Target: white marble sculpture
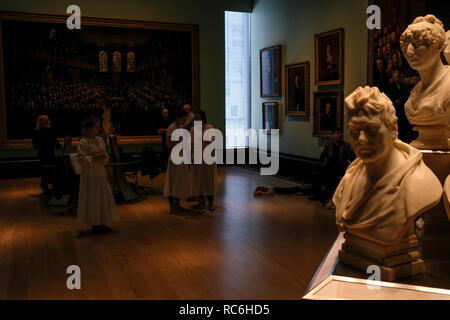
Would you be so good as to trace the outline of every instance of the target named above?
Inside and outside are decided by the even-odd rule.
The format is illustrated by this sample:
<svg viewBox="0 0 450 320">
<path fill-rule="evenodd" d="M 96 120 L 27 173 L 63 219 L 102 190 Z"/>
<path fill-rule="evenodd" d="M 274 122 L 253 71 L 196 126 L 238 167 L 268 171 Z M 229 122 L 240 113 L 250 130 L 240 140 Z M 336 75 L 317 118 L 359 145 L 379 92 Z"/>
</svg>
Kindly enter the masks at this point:
<svg viewBox="0 0 450 320">
<path fill-rule="evenodd" d="M 414 219 L 422 213 L 438 204 L 442 196 L 442 187 L 439 181 L 432 171 L 424 164 L 421 152 L 415 148 L 398 140 L 397 118 L 394 107 L 390 99 L 377 88 L 365 86 L 357 89 L 344 100 L 348 119 L 348 128 L 352 147 L 358 158 L 349 166 L 334 195 L 333 200 L 336 207 L 336 222 L 339 229 L 377 243 L 385 245 L 394 244 L 402 239 L 414 235 Z"/>
<path fill-rule="evenodd" d="M 444 198 L 444 203 L 448 218 L 449 218 L 450 221 L 450 175 L 449 175 L 446 180 L 444 184 L 444 195 L 443 200 Z"/>
<path fill-rule="evenodd" d="M 444 202 L 447 213 L 447 215 L 450 221 L 450 175 L 449 175 L 446 180 L 444 186 Z M 445 43 L 444 54 L 446 60 L 450 65 L 450 30 L 446 32 L 446 39 Z"/>
<path fill-rule="evenodd" d="M 410 96 L 405 105 L 405 111 L 408 119 L 419 133 L 419 138 L 410 144 L 418 149 L 438 149 L 443 150 L 450 149 L 449 142 L 450 134 L 449 130 L 450 110 L 450 66 L 445 66 L 442 62 L 440 55 L 444 48 L 446 36 L 444 27 L 441 21 L 431 14 L 424 17 L 419 17 L 414 20 L 401 35 L 400 42 L 403 53 L 408 62 L 411 67 L 419 72 L 421 80 L 412 91 Z"/>
<path fill-rule="evenodd" d="M 450 64 L 450 30 L 446 32 L 446 38 L 445 42 L 444 55 L 447 62 L 448 63 Z"/>
</svg>

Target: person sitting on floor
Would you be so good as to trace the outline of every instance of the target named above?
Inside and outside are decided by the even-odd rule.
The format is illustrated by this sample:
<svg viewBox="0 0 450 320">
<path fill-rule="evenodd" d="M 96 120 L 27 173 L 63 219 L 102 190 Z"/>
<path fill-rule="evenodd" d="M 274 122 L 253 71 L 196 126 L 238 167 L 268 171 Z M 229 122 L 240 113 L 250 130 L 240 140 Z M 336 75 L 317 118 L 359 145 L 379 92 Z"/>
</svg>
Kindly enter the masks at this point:
<svg viewBox="0 0 450 320">
<path fill-rule="evenodd" d="M 319 200 L 322 202 L 327 202 L 331 197 L 341 178 L 344 174 L 349 164 L 355 159 L 355 155 L 350 145 L 342 140 L 342 131 L 338 130 L 333 130 L 332 140 L 326 142 L 320 157 L 322 165 L 319 171 L 313 176 L 314 184 L 303 184 L 299 186 L 285 188 L 281 187 L 277 187 L 273 188 L 260 186 L 254 191 L 254 196 L 268 195 L 273 194 L 304 194 L 311 195 L 310 200 Z"/>
<path fill-rule="evenodd" d="M 351 147 L 347 142 L 343 141 L 343 134 L 341 130 L 332 130 L 333 133 L 330 140 L 326 142 L 320 156 L 320 158 L 322 165 L 320 169 L 314 176 L 314 182 L 310 192 L 312 195 L 308 200 L 319 200 L 322 202 L 327 202 L 331 197 L 349 165 L 356 157 Z"/>
<path fill-rule="evenodd" d="M 291 194 L 302 194 L 307 190 L 311 189 L 312 185 L 310 184 L 302 184 L 302 185 L 291 187 L 269 187 L 259 186 L 255 189 L 254 194 L 255 198 L 257 196 L 264 196 L 276 194 L 284 195 Z"/>
</svg>

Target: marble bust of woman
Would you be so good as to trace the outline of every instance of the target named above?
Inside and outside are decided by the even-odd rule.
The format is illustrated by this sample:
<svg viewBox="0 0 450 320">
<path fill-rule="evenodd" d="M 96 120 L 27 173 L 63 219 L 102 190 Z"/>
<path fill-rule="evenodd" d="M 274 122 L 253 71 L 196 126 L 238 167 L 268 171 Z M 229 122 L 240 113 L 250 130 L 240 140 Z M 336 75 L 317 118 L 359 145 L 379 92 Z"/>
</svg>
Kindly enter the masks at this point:
<svg viewBox="0 0 450 320">
<path fill-rule="evenodd" d="M 405 105 L 405 111 L 408 119 L 415 126 L 415 130 L 419 131 L 419 138 L 410 144 L 420 149 L 450 149 L 449 144 L 449 133 L 448 128 L 450 117 L 450 66 L 446 66 L 442 63 L 441 54 L 444 50 L 446 37 L 445 30 L 442 22 L 433 15 L 428 15 L 424 17 L 417 17 L 401 35 L 400 42 L 403 53 L 408 62 L 411 67 L 419 72 L 421 80 L 412 91 L 408 100 Z"/>
<path fill-rule="evenodd" d="M 446 38 L 445 42 L 444 55 L 446 60 L 450 65 L 450 30 L 446 32 Z"/>
</svg>

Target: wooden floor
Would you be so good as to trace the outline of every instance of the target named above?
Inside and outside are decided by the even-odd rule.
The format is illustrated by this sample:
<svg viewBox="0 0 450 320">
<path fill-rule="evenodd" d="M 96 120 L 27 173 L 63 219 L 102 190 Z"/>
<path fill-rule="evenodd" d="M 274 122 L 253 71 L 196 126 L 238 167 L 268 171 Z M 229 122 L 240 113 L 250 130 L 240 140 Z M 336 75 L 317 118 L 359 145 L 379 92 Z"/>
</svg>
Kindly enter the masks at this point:
<svg viewBox="0 0 450 320">
<path fill-rule="evenodd" d="M 220 191 L 216 203 L 218 209 L 214 212 L 193 211 L 182 215 L 169 215 L 167 200 L 160 196 L 164 175 L 159 176 L 151 185 L 158 193 L 139 203 L 119 206 L 120 221 L 113 225 L 115 232 L 107 235 L 77 236 L 81 227 L 77 225 L 74 215 L 60 216 L 61 209 L 43 205 L 40 200 L 29 196 L 40 193 L 38 178 L 14 180 L 0 180 L 0 299 L 300 299 L 325 254 L 337 235 L 333 214 L 316 202 L 310 202 L 304 196 L 280 195 L 254 199 L 253 191 L 258 185 L 289 186 L 294 184 L 274 177 L 260 176 L 257 172 L 235 167 L 223 167 L 219 169 Z M 68 290 L 66 268 L 70 265 L 78 265 L 81 269 L 81 290 Z M 185 207 L 192 204 L 184 202 Z"/>
</svg>

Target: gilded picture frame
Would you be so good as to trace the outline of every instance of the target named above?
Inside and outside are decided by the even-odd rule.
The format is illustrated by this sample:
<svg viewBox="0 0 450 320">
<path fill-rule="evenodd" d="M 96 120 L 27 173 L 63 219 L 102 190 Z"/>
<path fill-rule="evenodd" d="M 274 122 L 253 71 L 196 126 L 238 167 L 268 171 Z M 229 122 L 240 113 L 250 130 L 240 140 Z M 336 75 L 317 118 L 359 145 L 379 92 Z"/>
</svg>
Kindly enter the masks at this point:
<svg viewBox="0 0 450 320">
<path fill-rule="evenodd" d="M 199 34 L 198 25 L 194 24 L 174 23 L 158 22 L 107 18 L 87 17 L 82 16 L 82 26 L 92 26 L 110 28 L 117 28 L 117 30 L 126 30 L 131 32 L 134 30 L 147 30 L 151 31 L 155 30 L 188 32 L 190 36 L 190 44 L 191 68 L 190 72 L 192 81 L 191 86 L 192 91 L 191 100 L 192 106 L 194 111 L 198 109 L 200 98 L 199 63 Z M 6 109 L 5 87 L 4 48 L 2 44 L 2 37 L 0 37 L 0 79 L 2 79 L 0 83 L 0 148 L 28 148 L 32 147 L 31 138 L 21 139 L 10 139 L 7 135 L 8 117 Z M 3 35 L 2 30 L 2 26 L 6 21 L 31 22 L 38 22 L 50 24 L 66 24 L 67 16 L 63 15 L 39 13 L 30 13 L 6 11 L 0 11 L 0 35 Z M 161 135 L 130 135 L 122 136 L 118 135 L 118 142 L 121 144 L 132 144 L 155 143 L 161 142 Z M 74 137 L 73 142 L 77 143 L 79 137 Z M 63 141 L 62 136 L 59 140 Z"/>
</svg>

